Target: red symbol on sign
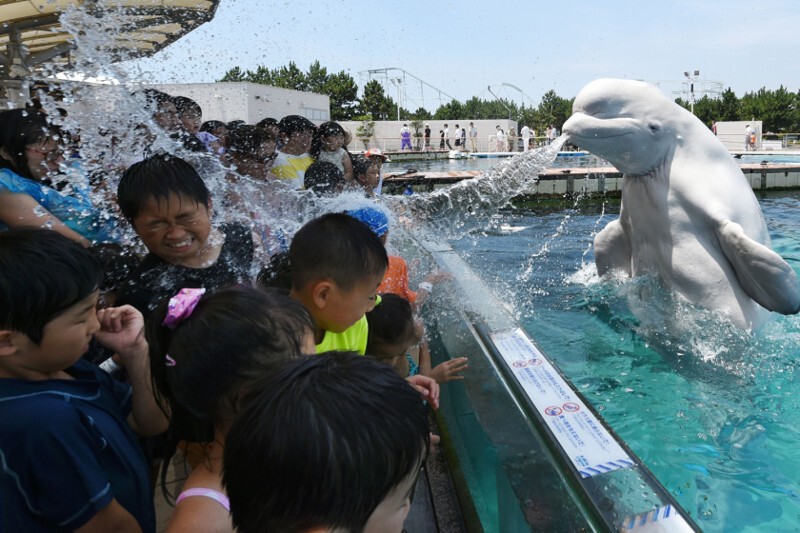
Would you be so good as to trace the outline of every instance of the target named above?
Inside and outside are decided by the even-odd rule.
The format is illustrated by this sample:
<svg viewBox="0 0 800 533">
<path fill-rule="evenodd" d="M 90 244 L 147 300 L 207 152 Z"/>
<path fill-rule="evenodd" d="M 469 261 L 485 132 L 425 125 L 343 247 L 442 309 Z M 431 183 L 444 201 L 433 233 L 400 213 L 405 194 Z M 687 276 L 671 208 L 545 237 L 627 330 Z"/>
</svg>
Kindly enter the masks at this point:
<svg viewBox="0 0 800 533">
<path fill-rule="evenodd" d="M 557 416 L 561 414 L 562 413 L 562 409 L 560 407 L 556 406 L 548 406 L 544 411 L 547 415 L 552 416 Z"/>
<path fill-rule="evenodd" d="M 518 361 L 512 361 L 512 366 L 516 367 L 517 368 L 522 368 L 528 365 L 527 364 L 525 361 L 516 360 Z"/>
<path fill-rule="evenodd" d="M 573 402 L 568 402 L 564 404 L 563 405 L 563 409 L 568 412 L 576 412 L 580 410 L 580 406 L 577 404 Z"/>
<path fill-rule="evenodd" d="M 542 360 L 537 358 L 533 358 L 533 359 L 528 360 L 528 364 L 532 366 L 538 366 L 542 364 Z"/>
</svg>

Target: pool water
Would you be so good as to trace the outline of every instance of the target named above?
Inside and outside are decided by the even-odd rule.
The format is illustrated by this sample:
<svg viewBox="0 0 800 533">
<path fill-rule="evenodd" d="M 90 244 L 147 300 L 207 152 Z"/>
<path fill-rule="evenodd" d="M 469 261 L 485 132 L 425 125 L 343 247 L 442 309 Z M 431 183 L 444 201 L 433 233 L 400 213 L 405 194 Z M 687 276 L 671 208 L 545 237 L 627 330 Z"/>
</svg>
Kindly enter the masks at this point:
<svg viewBox="0 0 800 533">
<path fill-rule="evenodd" d="M 712 313 L 676 301 L 667 293 L 663 298 L 668 323 L 681 325 L 684 337 L 673 339 L 660 328 L 638 322 L 629 311 L 628 297 L 649 281 L 602 282 L 595 277 L 591 244 L 595 234 L 618 215 L 618 203 L 582 206 L 580 199 L 571 208 L 555 212 L 542 209 L 507 210 L 493 220 L 492 228 L 463 237 L 452 244 L 495 292 L 511 304 L 521 324 L 705 531 L 791 531 L 800 529 L 800 372 L 797 361 L 800 351 L 800 317 L 775 315 L 761 331 L 752 335 L 737 330 Z M 770 193 L 759 198 L 773 241 L 773 248 L 800 272 L 800 193 Z"/>
</svg>

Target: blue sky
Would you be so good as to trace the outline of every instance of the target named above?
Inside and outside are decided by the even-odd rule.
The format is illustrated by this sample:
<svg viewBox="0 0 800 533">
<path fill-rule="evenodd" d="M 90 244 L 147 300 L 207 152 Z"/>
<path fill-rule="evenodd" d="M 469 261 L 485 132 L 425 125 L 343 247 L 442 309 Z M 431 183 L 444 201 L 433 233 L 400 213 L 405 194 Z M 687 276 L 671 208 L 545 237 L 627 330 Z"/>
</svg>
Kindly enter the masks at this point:
<svg viewBox="0 0 800 533">
<path fill-rule="evenodd" d="M 782 85 L 793 91 L 800 89 L 800 62 L 795 59 L 800 46 L 800 5 L 794 0 L 732 0 L 546 1 L 427 1 L 221 0 L 216 18 L 151 58 L 133 64 L 137 77 L 158 82 L 210 82 L 220 78 L 229 67 L 255 68 L 258 64 L 276 68 L 293 60 L 303 71 L 316 59 L 331 71 L 347 70 L 358 82 L 360 70 L 399 67 L 461 101 L 476 96 L 491 99 L 485 88 L 506 83 L 517 86 L 537 104 L 545 92 L 551 89 L 564 98 L 573 97 L 587 82 L 600 77 L 633 78 L 657 83 L 669 95 L 680 89 L 684 71 L 698 69 L 702 80 L 713 80 L 733 89 L 738 96 L 760 88 L 775 89 Z M 499 94 L 519 101 L 519 92 L 501 89 Z"/>
</svg>

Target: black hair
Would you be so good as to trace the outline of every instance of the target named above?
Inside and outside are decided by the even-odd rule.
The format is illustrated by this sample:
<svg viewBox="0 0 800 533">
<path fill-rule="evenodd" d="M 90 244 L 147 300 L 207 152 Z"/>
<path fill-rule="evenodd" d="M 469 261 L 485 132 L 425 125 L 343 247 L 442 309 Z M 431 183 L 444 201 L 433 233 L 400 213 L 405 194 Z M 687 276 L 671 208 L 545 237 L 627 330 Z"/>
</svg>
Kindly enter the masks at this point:
<svg viewBox="0 0 800 533">
<path fill-rule="evenodd" d="M 271 126 L 278 126 L 278 120 L 275 120 L 277 119 L 270 117 L 268 117 L 263 119 L 256 124 L 256 126 L 263 128 L 267 128 Z"/>
<path fill-rule="evenodd" d="M 334 135 L 338 135 L 345 136 L 345 130 L 340 124 L 330 121 L 332 122 L 326 122 L 322 124 L 315 130 L 311 148 L 309 153 L 312 157 L 317 158 L 322 149 L 322 138 Z"/>
<path fill-rule="evenodd" d="M 275 288 L 286 291 L 288 293 L 291 289 L 291 273 L 289 255 L 289 251 L 281 251 L 271 256 L 267 266 L 263 268 L 257 277 L 257 283 L 259 287 L 266 288 Z"/>
<path fill-rule="evenodd" d="M 397 345 L 414 337 L 414 318 L 410 301 L 396 294 L 387 293 L 381 295 L 381 302 L 366 314 L 368 325 L 367 353 L 378 358 L 378 348 L 388 345 Z"/>
<path fill-rule="evenodd" d="M 238 127 L 246 124 L 244 120 L 242 120 L 236 119 L 238 120 L 233 120 L 226 123 L 226 127 L 228 131 L 230 131 Z"/>
<path fill-rule="evenodd" d="M 311 282 L 323 278 L 329 278 L 344 291 L 352 290 L 356 285 L 365 281 L 370 276 L 382 275 L 388 266 L 388 257 L 384 246 L 372 230 L 364 223 L 346 214 L 340 213 L 328 213 L 306 223 L 295 235 L 290 246 L 290 257 L 292 284 L 293 289 L 301 289 Z"/>
<path fill-rule="evenodd" d="M 244 155 L 254 157 L 263 142 L 268 141 L 275 141 L 275 137 L 274 133 L 265 129 L 256 126 L 243 124 L 231 130 L 226 137 L 226 148 L 232 151 L 241 153 Z"/>
<path fill-rule="evenodd" d="M 167 93 L 153 88 L 147 88 L 142 91 L 146 101 L 147 105 L 151 112 L 155 112 L 163 107 L 166 103 L 173 103 L 173 97 Z"/>
<path fill-rule="evenodd" d="M 189 114 L 201 117 L 202 115 L 202 107 L 194 100 L 185 96 L 173 96 L 172 101 L 175 106 L 178 113 L 182 115 Z"/>
<path fill-rule="evenodd" d="M 286 135 L 290 135 L 295 132 L 312 131 L 312 132 L 316 130 L 316 126 L 308 119 L 299 115 L 288 115 L 283 117 L 278 124 L 280 133 Z"/>
<path fill-rule="evenodd" d="M 220 128 L 226 128 L 226 124 L 224 122 L 216 120 L 210 120 L 202 123 L 200 130 L 202 132 L 212 133 L 216 130 Z"/>
<path fill-rule="evenodd" d="M 416 390 L 385 364 L 356 354 L 334 352 L 292 361 L 277 373 L 253 385 L 242 402 L 243 410 L 227 435 L 224 453 L 223 483 L 230 498 L 233 526 L 241 533 L 268 531 L 298 532 L 317 527 L 362 532 L 370 516 L 389 493 L 418 471 L 429 451 L 429 430 L 425 406 Z"/>
<path fill-rule="evenodd" d="M 168 301 L 164 301 L 147 320 L 146 335 L 150 350 L 151 373 L 156 397 L 162 408 L 171 410 L 167 449 L 168 459 L 173 455 L 178 441 L 205 442 L 212 440 L 215 422 L 235 414 L 240 391 L 250 383 L 274 371 L 287 361 L 301 355 L 304 336 L 313 334 L 313 323 L 309 314 L 300 303 L 277 291 L 267 291 L 245 286 L 236 286 L 202 296 L 193 312 L 173 329 L 162 325 L 168 310 Z M 162 471 L 162 490 L 166 473 L 167 460 Z"/>
<path fill-rule="evenodd" d="M 130 166 L 123 174 L 118 185 L 117 196 L 117 201 L 123 215 L 127 220 L 132 221 L 137 217 L 144 203 L 153 198 L 160 202 L 162 199 L 167 200 L 171 194 L 182 196 L 193 200 L 206 207 L 210 207 L 210 193 L 204 182 L 192 165 L 179 157 L 164 153 L 158 153 Z"/>
<path fill-rule="evenodd" d="M 0 232 L 0 328 L 21 332 L 37 345 L 41 343 L 45 326 L 69 308 L 98 290 L 103 279 L 103 269 L 91 252 L 78 243 L 52 230 L 26 228 Z"/>
<path fill-rule="evenodd" d="M 29 169 L 26 148 L 28 146 L 45 140 L 49 137 L 59 139 L 61 135 L 57 127 L 49 123 L 47 116 L 40 112 L 32 109 L 13 109 L 0 112 L 0 148 L 4 149 L 6 156 L 0 156 L 0 168 L 7 168 L 28 179 L 35 180 Z"/>
<path fill-rule="evenodd" d="M 309 166 L 304 175 L 304 189 L 310 190 L 319 195 L 331 196 L 340 192 L 345 184 L 344 173 L 334 164 L 328 161 L 317 161 Z"/>
</svg>

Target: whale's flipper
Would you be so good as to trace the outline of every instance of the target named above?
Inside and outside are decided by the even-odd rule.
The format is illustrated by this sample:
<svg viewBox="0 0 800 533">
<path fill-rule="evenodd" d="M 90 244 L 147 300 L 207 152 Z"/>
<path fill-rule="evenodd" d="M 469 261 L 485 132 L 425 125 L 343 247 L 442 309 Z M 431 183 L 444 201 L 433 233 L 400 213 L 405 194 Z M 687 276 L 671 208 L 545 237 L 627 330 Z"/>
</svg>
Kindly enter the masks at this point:
<svg viewBox="0 0 800 533">
<path fill-rule="evenodd" d="M 794 314 L 800 312 L 800 286 L 796 275 L 791 266 L 772 250 L 748 237 L 739 224 L 726 220 L 721 223 L 717 232 L 718 240 L 725 255 L 735 270 L 739 282 L 747 294 L 760 305 L 768 310 L 785 314 Z"/>
<path fill-rule="evenodd" d="M 631 247 L 630 242 L 621 225 L 619 220 L 614 220 L 606 225 L 595 237 L 594 241 L 595 261 L 598 274 L 602 276 L 612 271 L 620 271 L 630 276 L 631 274 Z"/>
</svg>

